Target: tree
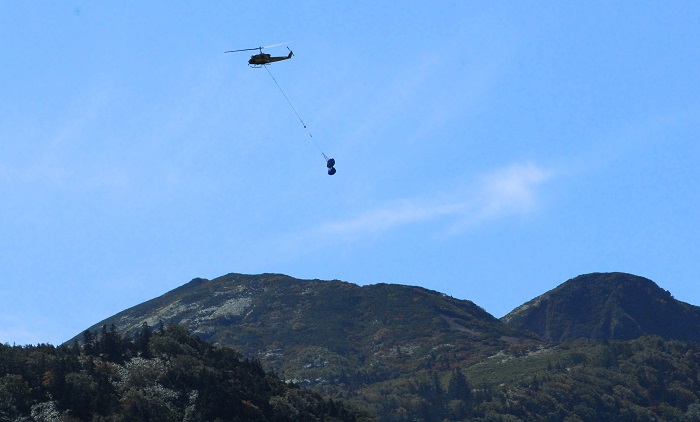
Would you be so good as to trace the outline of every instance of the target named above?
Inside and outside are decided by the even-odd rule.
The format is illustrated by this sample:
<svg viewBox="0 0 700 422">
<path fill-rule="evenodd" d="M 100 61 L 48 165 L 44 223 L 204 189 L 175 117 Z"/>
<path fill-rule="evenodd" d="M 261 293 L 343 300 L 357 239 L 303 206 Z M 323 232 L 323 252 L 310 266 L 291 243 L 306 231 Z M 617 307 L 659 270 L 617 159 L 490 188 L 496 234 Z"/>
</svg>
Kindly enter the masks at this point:
<svg viewBox="0 0 700 422">
<path fill-rule="evenodd" d="M 147 323 L 148 322 L 143 322 L 141 329 L 136 337 L 135 344 L 136 350 L 138 354 L 145 358 L 150 358 L 149 346 L 150 340 L 152 333 L 150 328 Z"/>
<path fill-rule="evenodd" d="M 65 409 L 70 409 L 73 414 L 83 420 L 90 420 L 94 406 L 94 400 L 97 390 L 97 384 L 92 375 L 85 373 L 77 373 L 73 372 L 66 375 L 65 380 L 65 391 L 64 396 L 65 400 L 61 400 L 60 406 Z"/>
<path fill-rule="evenodd" d="M 86 355 L 94 355 L 96 351 L 95 348 L 95 343 L 96 339 L 94 334 L 88 330 L 83 331 L 83 350 Z"/>
<path fill-rule="evenodd" d="M 116 326 L 113 323 L 108 331 L 105 324 L 102 329 L 102 335 L 100 341 L 100 352 L 110 361 L 118 363 L 123 363 L 123 356 L 125 349 L 123 346 L 123 341 L 117 332 Z"/>
<path fill-rule="evenodd" d="M 448 404 L 448 415 L 451 420 L 463 420 L 469 415 L 472 402 L 472 393 L 470 385 L 460 368 L 454 368 L 449 379 L 447 392 Z"/>
<path fill-rule="evenodd" d="M 30 388 L 29 384 L 19 375 L 8 374 L 0 378 L 0 411 L 13 416 L 27 412 L 31 403 Z"/>
<path fill-rule="evenodd" d="M 452 372 L 448 384 L 448 389 L 447 391 L 448 399 L 456 399 L 463 400 L 470 402 L 472 398 L 471 386 L 462 372 L 460 368 L 455 368 Z"/>
</svg>

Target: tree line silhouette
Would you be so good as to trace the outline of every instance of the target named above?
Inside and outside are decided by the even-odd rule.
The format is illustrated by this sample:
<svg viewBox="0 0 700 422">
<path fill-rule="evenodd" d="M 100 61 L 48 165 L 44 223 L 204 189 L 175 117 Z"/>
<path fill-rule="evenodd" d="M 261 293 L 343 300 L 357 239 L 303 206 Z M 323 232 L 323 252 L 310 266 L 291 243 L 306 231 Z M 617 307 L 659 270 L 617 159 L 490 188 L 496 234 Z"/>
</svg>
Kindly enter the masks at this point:
<svg viewBox="0 0 700 422">
<path fill-rule="evenodd" d="M 205 343 L 178 326 L 152 328 L 145 324 L 132 338 L 121 337 L 114 326 L 103 326 L 100 332 L 84 331 L 82 342 L 56 347 L 52 345 L 18 346 L 0 345 L 0 421 L 30 420 L 97 421 L 363 421 L 373 419 L 348 407 L 341 402 L 323 398 L 316 393 L 282 381 L 275 374 L 266 372 L 257 359 L 243 359 L 240 353 L 228 347 L 219 347 Z"/>
</svg>

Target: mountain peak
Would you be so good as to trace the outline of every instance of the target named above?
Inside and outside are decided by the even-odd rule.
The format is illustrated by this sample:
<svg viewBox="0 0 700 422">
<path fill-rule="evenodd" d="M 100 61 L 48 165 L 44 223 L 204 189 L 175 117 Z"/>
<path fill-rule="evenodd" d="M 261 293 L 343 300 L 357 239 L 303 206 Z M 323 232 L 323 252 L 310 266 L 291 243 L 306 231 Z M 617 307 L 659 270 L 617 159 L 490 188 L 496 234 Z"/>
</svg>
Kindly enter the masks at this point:
<svg viewBox="0 0 700 422">
<path fill-rule="evenodd" d="M 280 274 L 251 275 L 232 273 L 210 280 L 197 278 L 163 295 L 128 309 L 93 326 L 89 331 L 113 324 L 120 334 L 130 335 L 138 332 L 144 323 L 156 327 L 159 323 L 180 325 L 207 342 L 235 347 L 245 354 L 262 360 L 266 365 L 299 379 L 330 379 L 348 376 L 347 366 L 358 366 L 372 372 L 377 365 L 390 361 L 394 364 L 417 367 L 429 365 L 435 355 L 459 356 L 463 359 L 475 359 L 481 352 L 507 343 L 514 331 L 471 301 L 457 299 L 421 287 L 396 284 L 377 284 L 361 286 L 343 281 L 303 280 Z M 302 358 L 292 361 L 288 357 L 302 354 Z M 311 378 L 308 367 L 317 373 Z"/>
<path fill-rule="evenodd" d="M 630 274 L 615 272 L 584 274 L 569 280 L 552 290 L 522 305 L 503 317 L 502 321 L 514 328 L 533 332 L 548 341 L 565 341 L 584 338 L 605 340 L 610 339 L 626 340 L 646 335 L 658 335 L 665 338 L 683 340 L 700 341 L 700 308 L 674 299 L 670 292 L 661 288 L 651 280 Z"/>
</svg>

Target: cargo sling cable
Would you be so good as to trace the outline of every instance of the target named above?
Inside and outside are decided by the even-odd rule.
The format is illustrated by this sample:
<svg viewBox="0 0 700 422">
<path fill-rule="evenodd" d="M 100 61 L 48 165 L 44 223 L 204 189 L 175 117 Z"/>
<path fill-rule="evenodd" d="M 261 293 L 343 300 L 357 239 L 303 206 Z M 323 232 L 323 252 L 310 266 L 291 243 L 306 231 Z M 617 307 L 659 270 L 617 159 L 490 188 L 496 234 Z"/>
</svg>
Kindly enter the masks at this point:
<svg viewBox="0 0 700 422">
<path fill-rule="evenodd" d="M 336 173 L 336 169 L 334 167 L 336 161 L 332 158 L 328 158 L 323 151 L 318 143 L 313 137 L 310 131 L 293 105 L 277 81 L 268 68 L 269 67 L 264 65 L 264 67 L 284 97 L 306 131 L 311 139 L 317 147 L 323 156 L 326 162 L 328 170 L 328 175 L 333 175 Z"/>
</svg>

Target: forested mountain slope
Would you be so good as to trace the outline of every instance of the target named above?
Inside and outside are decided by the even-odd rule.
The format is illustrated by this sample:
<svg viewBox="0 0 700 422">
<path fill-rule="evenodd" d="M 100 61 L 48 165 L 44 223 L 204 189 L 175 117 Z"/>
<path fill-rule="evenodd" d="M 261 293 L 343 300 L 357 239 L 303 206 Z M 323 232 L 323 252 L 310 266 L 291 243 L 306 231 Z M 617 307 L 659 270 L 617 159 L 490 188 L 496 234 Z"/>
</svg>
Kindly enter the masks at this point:
<svg viewBox="0 0 700 422">
<path fill-rule="evenodd" d="M 656 335 L 669 339 L 700 341 L 700 308 L 674 299 L 670 292 L 662 289 L 652 281 L 645 278 L 623 273 L 594 273 L 579 276 L 567 281 L 556 288 L 524 304 L 502 318 L 505 323 L 518 330 L 534 332 L 545 341 L 565 341 L 579 339 L 633 339 L 645 335 Z"/>
<path fill-rule="evenodd" d="M 582 275 L 519 307 L 500 321 L 472 303 L 418 287 L 382 284 L 362 287 L 338 281 L 300 280 L 277 274 L 248 275 L 232 274 L 212 280 L 196 279 L 164 295 L 108 318 L 75 339 L 104 338 L 105 326 L 139 344 L 141 333 L 163 326 L 192 332 L 199 338 L 239 350 L 245 358 L 279 374 L 285 381 L 308 386 L 325 397 L 344 401 L 375 416 L 379 421 L 478 421 L 651 420 L 700 421 L 700 347 L 695 339 L 697 307 L 678 301 L 648 279 L 620 273 Z"/>
<path fill-rule="evenodd" d="M 467 362 L 478 360 L 507 346 L 519 334 L 470 301 L 455 299 L 434 291 L 412 286 L 381 284 L 364 286 L 338 281 L 302 280 L 278 274 L 247 275 L 231 274 L 212 280 L 196 279 L 159 297 L 126 310 L 91 327 L 90 331 L 114 324 L 118 333 L 129 334 L 138 331 L 145 322 L 150 326 L 178 324 L 207 342 L 235 347 L 249 357 L 259 359 L 269 367 L 284 374 L 285 378 L 308 384 L 367 383 L 428 367 L 440 357 Z"/>
<path fill-rule="evenodd" d="M 14 347 L 0 345 L 0 421 L 174 421 L 334 421 L 372 420 L 368 416 L 348 408 L 341 403 L 321 398 L 318 394 L 284 382 L 264 370 L 259 361 L 242 359 L 240 353 L 230 348 L 213 346 L 203 342 L 176 325 L 161 331 L 142 330 L 130 341 L 106 327 L 96 334 L 85 332 L 83 344 L 56 347 L 49 345 Z"/>
</svg>

